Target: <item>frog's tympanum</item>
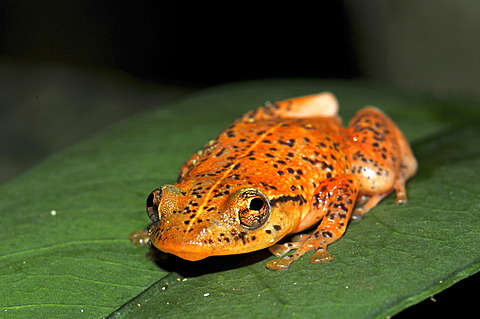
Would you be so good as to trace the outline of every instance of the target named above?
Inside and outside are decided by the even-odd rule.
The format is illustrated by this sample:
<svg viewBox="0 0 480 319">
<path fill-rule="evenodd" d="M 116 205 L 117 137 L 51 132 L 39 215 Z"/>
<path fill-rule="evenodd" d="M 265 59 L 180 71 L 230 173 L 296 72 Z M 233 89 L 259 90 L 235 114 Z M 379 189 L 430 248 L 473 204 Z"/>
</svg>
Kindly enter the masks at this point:
<svg viewBox="0 0 480 319">
<path fill-rule="evenodd" d="M 368 107 L 357 113 L 346 128 L 337 115 L 338 103 L 330 92 L 273 103 L 269 103 L 244 115 L 189 159 L 182 167 L 176 184 L 166 185 L 156 189 L 148 196 L 146 203 L 148 214 L 153 223 L 149 231 L 144 233 L 155 247 L 164 252 L 171 253 L 189 261 L 195 261 L 211 256 L 247 253 L 268 247 L 273 254 L 282 256 L 293 250 L 291 255 L 267 262 L 267 268 L 278 270 L 287 269 L 291 263 L 306 253 L 314 250 L 309 262 L 318 263 L 332 260 L 333 256 L 327 251 L 327 246 L 342 236 L 351 217 L 359 219 L 390 193 L 396 192 L 396 203 L 406 203 L 405 182 L 416 173 L 417 163 L 403 134 L 387 116 L 376 108 Z M 314 226 L 313 233 L 294 236 L 291 242 L 277 244 L 282 238 L 303 231 Z M 134 233 L 133 237 L 138 241 L 141 233 Z"/>
</svg>

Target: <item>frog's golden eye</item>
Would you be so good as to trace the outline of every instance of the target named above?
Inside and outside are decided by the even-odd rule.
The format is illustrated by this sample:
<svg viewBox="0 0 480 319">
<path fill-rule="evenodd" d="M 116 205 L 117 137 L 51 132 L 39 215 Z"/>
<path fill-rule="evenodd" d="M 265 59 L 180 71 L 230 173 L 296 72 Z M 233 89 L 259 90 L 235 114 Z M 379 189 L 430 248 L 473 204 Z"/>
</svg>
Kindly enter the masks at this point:
<svg viewBox="0 0 480 319">
<path fill-rule="evenodd" d="M 161 188 L 158 188 L 153 191 L 147 198 L 146 203 L 146 210 L 149 217 L 152 221 L 154 225 L 157 225 L 160 221 L 159 213 L 158 211 L 158 207 L 160 203 L 162 195 L 162 191 Z"/>
<path fill-rule="evenodd" d="M 264 225 L 268 219 L 270 214 L 271 208 L 268 198 L 264 194 L 258 190 L 251 188 L 240 190 L 240 193 L 238 199 L 239 208 L 238 213 L 239 220 L 242 227 L 246 228 L 251 230 L 256 229 Z"/>
</svg>

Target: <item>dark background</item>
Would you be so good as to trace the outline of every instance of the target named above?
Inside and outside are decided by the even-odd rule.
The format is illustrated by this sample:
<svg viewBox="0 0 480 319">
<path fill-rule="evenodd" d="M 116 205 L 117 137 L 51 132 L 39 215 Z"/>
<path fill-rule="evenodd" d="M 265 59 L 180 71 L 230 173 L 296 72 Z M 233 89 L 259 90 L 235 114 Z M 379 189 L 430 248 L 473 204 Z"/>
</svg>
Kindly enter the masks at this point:
<svg viewBox="0 0 480 319">
<path fill-rule="evenodd" d="M 45 157 L 131 114 L 160 105 L 198 88 L 235 81 L 263 78 L 294 77 L 361 79 L 395 87 L 430 91 L 436 94 L 455 93 L 480 96 L 480 6 L 474 1 L 421 0 L 415 1 L 317 1 L 314 5 L 272 3 L 268 6 L 248 5 L 243 2 L 231 2 L 209 6 L 195 2 L 139 1 L 135 2 L 103 1 L 10 1 L 0 0 L 0 183 L 20 173 Z M 441 315 L 452 310 L 475 311 L 470 294 L 478 280 L 478 275 L 436 296 L 437 303 L 428 300 L 403 312 L 399 317 L 409 317 L 425 310 L 431 316 Z"/>
<path fill-rule="evenodd" d="M 118 69 L 142 79 L 199 87 L 233 81 L 263 77 L 296 76 L 331 77 L 355 77 L 358 73 L 346 12 L 340 1 L 327 1 L 314 5 L 297 6 L 276 4 L 274 8 L 266 9 L 244 6 L 240 3 L 230 3 L 207 7 L 203 3 L 179 1 L 174 2 L 158 1 L 137 2 L 97 1 L 6 1 L 1 3 L 0 12 L 1 33 L 0 53 L 40 61 L 52 61 Z"/>
</svg>

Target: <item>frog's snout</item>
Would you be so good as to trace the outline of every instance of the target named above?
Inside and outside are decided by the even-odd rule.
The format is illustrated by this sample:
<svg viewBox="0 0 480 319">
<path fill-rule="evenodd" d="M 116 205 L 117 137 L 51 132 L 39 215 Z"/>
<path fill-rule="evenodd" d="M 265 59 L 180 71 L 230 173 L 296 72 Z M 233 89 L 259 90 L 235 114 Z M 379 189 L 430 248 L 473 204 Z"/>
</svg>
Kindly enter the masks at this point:
<svg viewBox="0 0 480 319">
<path fill-rule="evenodd" d="M 146 210 L 149 217 L 153 223 L 154 225 L 158 225 L 160 221 L 159 213 L 158 208 L 161 200 L 162 194 L 162 190 L 161 188 L 157 188 L 147 197 L 146 204 Z"/>
</svg>

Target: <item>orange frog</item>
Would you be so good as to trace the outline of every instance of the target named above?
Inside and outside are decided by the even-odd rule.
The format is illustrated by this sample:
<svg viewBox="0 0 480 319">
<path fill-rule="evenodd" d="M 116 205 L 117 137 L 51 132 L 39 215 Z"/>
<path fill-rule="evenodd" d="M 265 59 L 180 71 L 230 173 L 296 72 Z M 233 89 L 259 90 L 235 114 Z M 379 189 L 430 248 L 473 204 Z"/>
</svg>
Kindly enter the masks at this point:
<svg viewBox="0 0 480 319">
<path fill-rule="evenodd" d="M 174 254 L 186 260 L 195 261 L 211 256 L 246 253 L 269 247 L 273 255 L 282 256 L 295 249 L 293 253 L 285 257 L 267 262 L 266 268 L 278 270 L 287 269 L 292 262 L 308 252 L 315 251 L 309 262 L 318 263 L 332 260 L 333 256 L 327 251 L 327 246 L 342 236 L 351 217 L 360 218 L 386 196 L 395 190 L 397 203 L 406 203 L 405 181 L 416 173 L 417 163 L 404 136 L 392 121 L 378 109 L 369 107 L 360 111 L 345 129 L 337 116 L 338 102 L 329 92 L 316 95 L 296 98 L 266 105 L 248 113 L 236 121 L 184 164 L 176 184 L 162 186 L 151 193 L 146 200 L 147 212 L 153 224 L 148 232 L 138 232 L 131 235 L 132 241 L 146 242 L 145 237 L 161 251 Z M 294 236 L 291 243 L 275 244 L 288 235 L 300 232 L 315 225 L 316 229 L 310 234 Z"/>
</svg>

